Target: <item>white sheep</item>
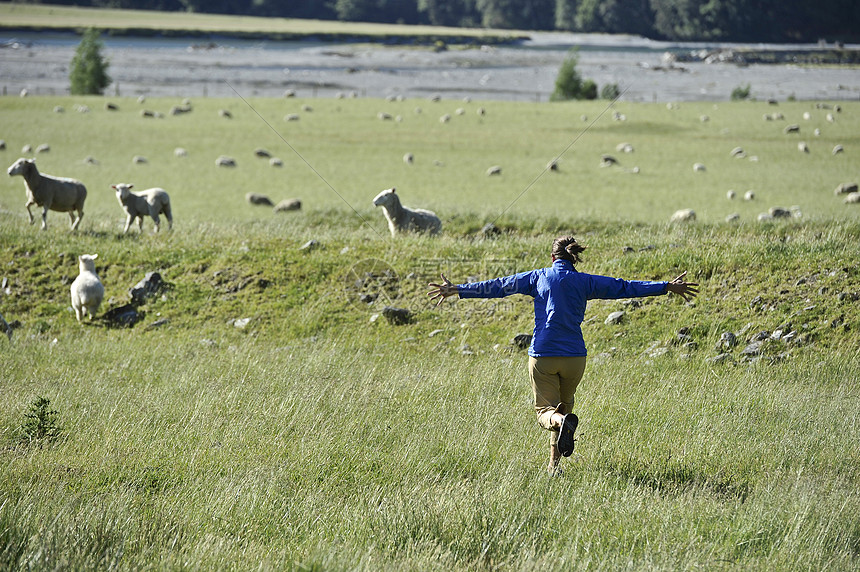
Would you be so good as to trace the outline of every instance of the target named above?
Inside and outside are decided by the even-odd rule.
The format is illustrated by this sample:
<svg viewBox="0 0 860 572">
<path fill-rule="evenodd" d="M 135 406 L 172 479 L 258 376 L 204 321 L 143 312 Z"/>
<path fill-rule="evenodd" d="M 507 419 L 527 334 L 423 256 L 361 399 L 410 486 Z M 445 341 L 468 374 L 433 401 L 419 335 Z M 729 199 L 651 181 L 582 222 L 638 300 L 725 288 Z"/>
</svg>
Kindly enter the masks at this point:
<svg viewBox="0 0 860 572">
<path fill-rule="evenodd" d="M 673 223 L 681 223 L 695 221 L 696 219 L 696 213 L 690 208 L 677 210 L 671 217 L 670 222 Z"/>
<path fill-rule="evenodd" d="M 412 209 L 402 206 L 394 187 L 380 192 L 373 200 L 373 205 L 383 207 L 384 214 L 388 222 L 392 236 L 396 236 L 398 232 L 427 232 L 431 234 L 438 234 L 441 229 L 441 221 L 435 213 L 424 209 Z"/>
<path fill-rule="evenodd" d="M 31 224 L 35 222 L 30 206 L 35 205 L 43 207 L 41 230 L 47 229 L 46 218 L 49 210 L 60 212 L 68 212 L 70 217 L 72 231 L 77 228 L 83 215 L 83 207 L 87 194 L 85 186 L 79 181 L 69 178 L 61 178 L 39 173 L 34 159 L 19 158 L 7 171 L 9 176 L 21 175 L 24 179 L 27 198 L 26 206 Z M 77 219 L 72 213 L 77 211 Z"/>
<path fill-rule="evenodd" d="M 95 261 L 97 254 L 90 255 L 85 254 L 78 256 L 79 266 L 79 274 L 72 283 L 70 289 L 72 306 L 79 322 L 86 313 L 92 319 L 103 301 L 104 295 L 104 287 L 95 271 Z"/>
<path fill-rule="evenodd" d="M 145 190 L 137 194 L 131 192 L 132 184 L 119 183 L 111 186 L 116 192 L 117 199 L 127 216 L 126 222 L 123 233 L 127 232 L 132 222 L 137 218 L 140 231 L 142 232 L 143 219 L 147 214 L 153 219 L 156 233 L 160 228 L 159 214 L 164 214 L 168 221 L 169 228 L 172 229 L 172 214 L 169 196 L 163 188 L 153 188 Z"/>
</svg>

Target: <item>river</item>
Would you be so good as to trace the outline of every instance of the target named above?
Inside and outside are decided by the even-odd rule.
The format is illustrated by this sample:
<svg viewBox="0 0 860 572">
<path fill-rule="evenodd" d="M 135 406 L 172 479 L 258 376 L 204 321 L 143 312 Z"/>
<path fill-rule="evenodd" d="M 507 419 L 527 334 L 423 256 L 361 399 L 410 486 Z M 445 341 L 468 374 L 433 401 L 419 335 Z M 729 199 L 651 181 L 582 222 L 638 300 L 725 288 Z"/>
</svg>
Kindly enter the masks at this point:
<svg viewBox="0 0 860 572">
<path fill-rule="evenodd" d="M 200 39 L 103 37 L 104 51 L 114 83 L 107 89 L 107 95 L 192 97 L 213 96 L 281 96 L 289 91 L 300 97 L 334 97 L 338 96 L 423 98 L 437 95 L 443 98 L 520 101 L 548 101 L 560 66 L 572 48 L 578 48 L 580 74 L 602 85 L 617 84 L 624 91 L 623 100 L 645 102 L 726 101 L 735 88 L 748 86 L 756 99 L 853 100 L 860 98 L 860 74 L 856 68 L 788 65 L 738 65 L 730 63 L 668 63 L 665 55 L 737 46 L 729 44 L 685 44 L 658 42 L 636 37 L 549 33 L 536 33 L 522 44 L 436 51 L 428 48 L 371 44 L 338 44 L 315 42 L 276 42 L 218 37 L 204 43 Z M 0 33 L 0 90 L 7 95 L 18 95 L 22 90 L 39 95 L 68 94 L 70 62 L 80 38 L 72 33 Z M 790 46 L 757 45 L 748 47 L 778 49 Z"/>
</svg>

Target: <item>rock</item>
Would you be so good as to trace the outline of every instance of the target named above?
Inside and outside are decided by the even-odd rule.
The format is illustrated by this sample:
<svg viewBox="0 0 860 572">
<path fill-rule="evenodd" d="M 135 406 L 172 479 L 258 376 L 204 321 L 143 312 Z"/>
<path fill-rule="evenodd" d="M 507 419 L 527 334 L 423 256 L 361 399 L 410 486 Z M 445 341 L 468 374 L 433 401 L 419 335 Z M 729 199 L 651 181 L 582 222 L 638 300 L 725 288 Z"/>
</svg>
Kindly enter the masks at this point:
<svg viewBox="0 0 860 572">
<path fill-rule="evenodd" d="M 298 250 L 310 252 L 320 247 L 320 243 L 315 239 L 311 239 L 301 246 Z"/>
<path fill-rule="evenodd" d="M 486 238 L 491 237 L 497 236 L 501 234 L 501 230 L 494 224 L 492 222 L 484 225 L 480 231 L 480 235 Z"/>
<path fill-rule="evenodd" d="M 731 332 L 723 332 L 716 346 L 716 350 L 719 351 L 731 350 L 738 344 L 738 340 L 736 335 Z"/>
<path fill-rule="evenodd" d="M 721 353 L 721 354 L 706 359 L 705 361 L 708 363 L 717 364 L 729 362 L 733 361 L 732 355 L 728 353 Z"/>
<path fill-rule="evenodd" d="M 512 345 L 520 349 L 527 349 L 531 344 L 533 335 L 529 334 L 517 334 L 512 340 Z"/>
<path fill-rule="evenodd" d="M 402 325 L 410 323 L 412 320 L 412 316 L 410 310 L 403 308 L 398 308 L 390 306 L 387 306 L 382 309 L 382 314 L 388 321 L 391 325 Z"/>
<path fill-rule="evenodd" d="M 625 313 L 626 312 L 620 311 L 616 311 L 609 314 L 607 318 L 605 319 L 604 324 L 609 325 L 614 325 L 622 323 Z"/>
<path fill-rule="evenodd" d="M 756 356 L 760 355 L 762 351 L 763 341 L 755 341 L 746 346 L 742 352 L 743 355 L 748 356 Z"/>
<path fill-rule="evenodd" d="M 13 330 L 0 313 L 0 333 L 5 333 L 11 343 L 12 337 Z"/>
<path fill-rule="evenodd" d="M 289 199 L 285 199 L 279 202 L 274 208 L 275 212 L 296 211 L 301 209 L 301 200 L 294 198 Z"/>
<path fill-rule="evenodd" d="M 107 312 L 103 314 L 102 318 L 109 326 L 122 327 L 132 327 L 143 318 L 144 314 L 138 311 L 136 307 L 132 304 L 125 304 L 125 305 L 113 308 Z"/>
<path fill-rule="evenodd" d="M 129 290 L 129 294 L 134 305 L 143 305 L 150 298 L 156 295 L 167 287 L 159 272 L 148 272 L 145 277 Z"/>
</svg>

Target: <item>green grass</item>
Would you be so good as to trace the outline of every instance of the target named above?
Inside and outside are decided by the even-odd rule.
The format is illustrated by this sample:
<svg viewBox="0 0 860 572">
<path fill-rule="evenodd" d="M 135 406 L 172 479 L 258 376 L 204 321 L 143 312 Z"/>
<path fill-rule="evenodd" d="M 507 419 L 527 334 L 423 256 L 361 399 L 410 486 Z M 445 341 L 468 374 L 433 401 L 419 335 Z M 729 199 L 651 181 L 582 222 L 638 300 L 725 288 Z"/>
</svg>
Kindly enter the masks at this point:
<svg viewBox="0 0 860 572">
<path fill-rule="evenodd" d="M 451 43 L 469 43 L 473 42 L 492 43 L 522 37 L 522 33 L 509 30 L 473 29 L 391 24 L 346 22 L 228 15 L 80 7 L 74 6 L 5 3 L 0 5 L 0 27 L 15 29 L 54 30 L 80 29 L 90 27 L 107 30 L 112 34 L 203 35 L 224 33 L 240 37 L 266 37 L 276 39 L 292 39 L 305 37 L 326 38 L 367 38 L 372 40 L 400 38 L 415 40 L 439 39 Z"/>
<path fill-rule="evenodd" d="M 115 100 L 121 111 L 104 111 L 105 98 L 0 98 L 7 165 L 24 145 L 52 144 L 37 162 L 45 173 L 81 178 L 90 190 L 80 230 L 72 234 L 65 214 L 51 212 L 45 233 L 27 223 L 22 179 L 6 177 L 0 185 L 0 313 L 16 326 L 11 342 L 0 337 L 0 568 L 17 569 L 516 570 L 577 569 L 854 570 L 860 557 L 858 393 L 860 330 L 857 211 L 832 194 L 836 184 L 857 179 L 857 105 L 847 102 L 832 125 L 809 103 L 780 104 L 779 110 L 801 126 L 813 153 L 800 154 L 780 123 L 762 121 L 763 103 L 687 104 L 674 111 L 655 105 L 618 105 L 627 122 L 602 117 L 562 156 L 560 173 L 542 171 L 602 109 L 601 103 L 525 104 L 358 100 L 248 100 L 198 100 L 191 114 L 144 120 L 139 107 L 166 111 L 179 100 Z M 631 308 L 618 301 L 593 301 L 583 327 L 591 358 L 575 406 L 581 420 L 577 449 L 560 480 L 546 477 L 547 435 L 534 422 L 524 354 L 509 345 L 513 335 L 531 330 L 531 304 L 525 298 L 428 304 L 426 283 L 443 272 L 457 282 L 545 266 L 552 238 L 570 230 L 589 247 L 579 270 L 628 278 L 669 279 L 685 268 L 702 289 L 694 305 L 658 297 Z M 128 290 L 150 270 L 159 270 L 171 288 L 143 306 L 144 320 L 129 330 L 75 321 L 67 293 L 80 253 L 98 253 L 97 267 L 108 297 L 99 314 L 129 301 Z M 109 184 L 120 182 L 167 188 L 175 207 L 174 232 L 121 235 L 123 217 Z M 443 218 L 442 237 L 392 237 L 370 198 L 394 185 L 407 205 L 433 208 Z M 21 427 L 37 398 L 48 397 L 63 433 L 53 441 L 29 441 Z M 398 279 L 375 303 L 356 302 L 354 276 L 368 268 L 392 268 Z M 301 212 L 279 213 L 244 202 L 246 191 L 303 200 Z M 746 360 L 741 352 L 753 333 L 796 330 L 796 342 L 768 341 L 759 360 Z M 387 303 L 412 309 L 413 323 L 399 327 L 371 318 Z M 803 218 L 759 223 L 754 218 L 769 207 L 799 205 Z M 744 332 L 727 362 L 712 363 L 721 333 Z M 598 167 L 601 153 L 612 153 L 640 174 Z M 676 208 L 694 208 L 700 217 L 691 225 L 667 224 Z M 286 162 L 277 170 L 252 154 L 264 146 Z M 494 240 L 477 238 L 477 230 L 492 220 L 505 231 Z M 726 189 L 758 191 L 755 202 L 725 199 Z M 628 313 L 621 326 L 604 326 L 605 315 L 620 308 Z M 758 163 L 728 157 L 736 145 L 761 158 Z M 236 170 L 215 168 L 220 154 L 236 156 Z M 379 110 L 402 115 L 401 122 L 377 120 Z M 631 155 L 614 152 L 622 140 L 636 146 Z M 483 174 L 493 163 L 504 166 L 500 178 Z M 742 214 L 736 225 L 722 221 L 729 211 Z M 310 238 L 320 242 L 316 251 L 300 249 Z M 697 345 L 678 342 L 683 327 Z M 189 150 L 184 160 L 172 156 L 177 145 Z M 417 160 L 409 167 L 400 158 L 409 150 Z M 234 120 L 217 117 L 219 108 L 231 109 Z M 283 122 L 286 113 L 301 113 L 300 122 Z M 132 165 L 133 155 L 145 155 L 149 164 Z M 705 173 L 692 172 L 696 160 L 708 165 Z M 837 142 L 846 153 L 829 155 Z"/>
</svg>

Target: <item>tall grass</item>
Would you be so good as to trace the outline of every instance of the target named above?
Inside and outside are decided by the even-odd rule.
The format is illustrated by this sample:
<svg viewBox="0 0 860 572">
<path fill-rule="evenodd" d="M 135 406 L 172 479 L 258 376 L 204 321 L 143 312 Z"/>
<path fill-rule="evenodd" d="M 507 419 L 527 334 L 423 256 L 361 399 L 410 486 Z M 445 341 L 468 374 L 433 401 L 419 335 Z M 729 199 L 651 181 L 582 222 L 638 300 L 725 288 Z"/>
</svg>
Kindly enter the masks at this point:
<svg viewBox="0 0 860 572">
<path fill-rule="evenodd" d="M 8 149 L 49 141 L 54 149 L 37 160 L 43 171 L 82 178 L 91 190 L 80 232 L 69 232 L 64 214 L 50 213 L 46 233 L 26 224 L 20 179 L 0 184 L 0 313 L 15 326 L 11 341 L 0 338 L 0 563 L 3 569 L 174 569 L 355 570 L 855 569 L 860 549 L 857 421 L 860 330 L 857 214 L 831 191 L 852 174 L 852 105 L 833 127 L 847 152 L 842 156 L 801 155 L 777 132 L 759 118 L 763 104 L 739 103 L 708 110 L 718 130 L 697 120 L 706 107 L 624 106 L 628 128 L 597 122 L 563 160 L 561 173 L 536 174 L 581 128 L 580 113 L 600 113 L 598 106 L 487 104 L 488 116 L 467 115 L 442 126 L 431 102 L 398 124 L 375 118 L 384 101 L 316 101 L 295 125 L 283 123 L 285 137 L 332 186 L 328 188 L 297 156 L 279 172 L 252 155 L 255 147 L 285 150 L 236 100 L 196 101 L 193 114 L 146 121 L 126 99 L 115 114 L 100 110 L 100 100 L 33 98 L 0 101 Z M 480 279 L 546 265 L 551 238 L 571 230 L 589 247 L 580 270 L 628 278 L 667 279 L 686 269 L 702 290 L 694 305 L 657 297 L 632 307 L 619 301 L 594 301 L 583 326 L 591 358 L 577 397 L 578 443 L 561 479 L 547 477 L 547 435 L 534 421 L 524 353 L 511 345 L 512 336 L 532 330 L 530 300 L 448 301 L 435 310 L 426 298 L 426 282 L 444 272 L 453 280 Z M 99 254 L 97 267 L 109 297 L 100 313 L 129 301 L 128 289 L 151 270 L 158 270 L 171 287 L 141 307 L 147 315 L 132 329 L 75 321 L 67 293 L 83 252 Z M 167 188 L 176 204 L 174 232 L 121 235 L 122 214 L 108 185 L 122 181 Z M 392 184 L 414 206 L 432 206 L 444 219 L 442 237 L 391 236 L 368 200 Z M 63 432 L 53 442 L 28 440 L 21 425 L 38 397 L 48 398 Z M 752 204 L 727 202 L 724 188 L 730 180 L 755 181 L 761 167 L 775 199 Z M 355 279 L 366 268 L 392 270 L 391 288 L 373 302 L 357 301 Z M 303 211 L 277 214 L 244 203 L 245 191 L 302 198 Z M 596 166 L 621 138 L 634 144 L 640 175 Z M 796 331 L 795 341 L 767 340 L 760 358 L 746 359 L 741 352 L 752 334 Z M 763 204 L 800 205 L 803 219 L 753 222 Z M 727 361 L 713 362 L 722 332 L 739 332 L 742 341 Z M 386 303 L 410 309 L 413 322 L 397 327 L 378 316 Z M 670 226 L 665 222 L 676 206 L 693 206 L 701 216 L 694 225 Z M 274 119 L 296 109 L 293 101 L 258 100 L 253 106 Z M 735 142 L 761 155 L 758 164 L 727 156 Z M 215 156 L 233 153 L 240 161 L 235 171 L 215 169 Z M 492 240 L 478 235 L 480 228 L 492 219 L 503 232 Z M 707 153 L 708 172 L 695 174 L 687 163 Z M 721 221 L 729 206 L 743 212 L 740 225 Z M 624 324 L 606 326 L 604 316 L 624 308 Z M 501 180 L 483 175 L 490 162 L 504 165 Z M 217 108 L 231 106 L 235 123 L 217 117 Z M 172 157 L 173 146 L 189 148 L 187 160 Z M 89 115 L 71 112 L 78 101 L 90 104 Z M 148 155 L 149 165 L 131 165 L 133 154 Z M 418 161 L 410 167 L 399 159 L 408 149 Z M 88 153 L 101 161 L 95 168 L 80 162 Z M 148 105 L 168 110 L 172 101 L 156 100 Z"/>
</svg>

